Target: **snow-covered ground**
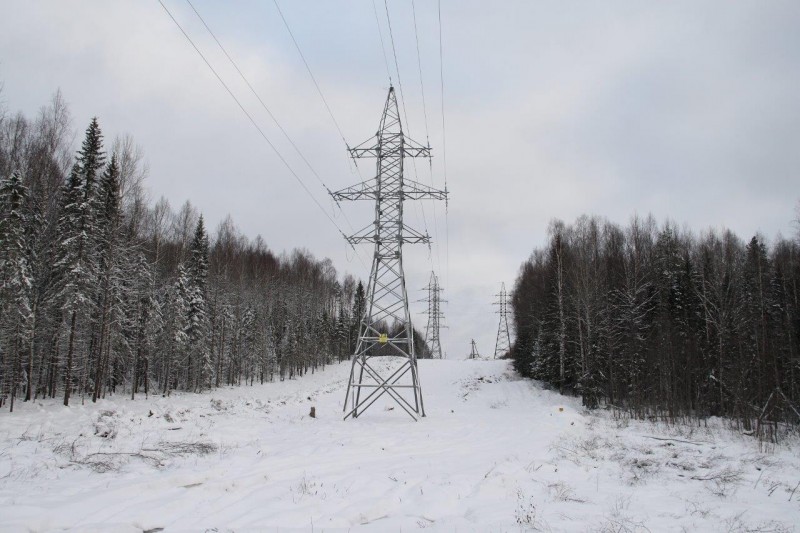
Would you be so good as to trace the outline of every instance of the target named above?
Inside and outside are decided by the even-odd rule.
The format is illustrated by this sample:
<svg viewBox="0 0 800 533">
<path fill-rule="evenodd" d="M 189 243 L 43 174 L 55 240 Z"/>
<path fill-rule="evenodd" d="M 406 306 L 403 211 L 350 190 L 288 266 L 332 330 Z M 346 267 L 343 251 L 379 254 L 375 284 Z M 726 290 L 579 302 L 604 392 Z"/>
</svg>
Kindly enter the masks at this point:
<svg viewBox="0 0 800 533">
<path fill-rule="evenodd" d="M 153 531 L 312 531 L 521 531 L 795 531 L 800 525 L 800 442 L 791 441 L 764 451 L 753 438 L 736 434 L 715 421 L 707 427 L 668 427 L 662 424 L 616 420 L 607 412 L 587 413 L 574 401 L 518 378 L 504 361 L 419 361 L 428 417 L 416 423 L 400 410 L 377 404 L 356 420 L 340 420 L 348 363 L 297 380 L 161 398 L 114 399 L 66 408 L 53 401 L 17 405 L 13 414 L 0 413 L 0 531 Z M 307 416 L 312 405 L 318 418 Z"/>
</svg>

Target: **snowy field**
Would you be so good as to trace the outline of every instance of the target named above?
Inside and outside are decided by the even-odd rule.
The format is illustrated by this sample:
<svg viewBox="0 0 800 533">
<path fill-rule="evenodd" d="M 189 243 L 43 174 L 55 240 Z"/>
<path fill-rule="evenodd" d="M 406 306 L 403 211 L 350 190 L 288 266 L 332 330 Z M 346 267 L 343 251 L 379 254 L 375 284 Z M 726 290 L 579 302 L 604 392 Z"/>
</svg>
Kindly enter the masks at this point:
<svg viewBox="0 0 800 533">
<path fill-rule="evenodd" d="M 662 424 L 615 420 L 606 412 L 588 414 L 576 402 L 517 378 L 504 361 L 420 361 L 420 373 L 428 416 L 415 424 L 404 412 L 376 404 L 357 421 L 341 421 L 341 406 L 349 364 L 337 365 L 298 380 L 162 398 L 115 399 L 66 408 L 54 402 L 19 404 L 17 413 L 0 413 L 0 530 L 5 531 L 347 531 L 617 531 L 797 531 L 800 527 L 800 441 L 763 450 L 755 440 L 710 423 L 710 427 L 668 427 Z M 312 405 L 318 418 L 307 416 Z"/>
</svg>

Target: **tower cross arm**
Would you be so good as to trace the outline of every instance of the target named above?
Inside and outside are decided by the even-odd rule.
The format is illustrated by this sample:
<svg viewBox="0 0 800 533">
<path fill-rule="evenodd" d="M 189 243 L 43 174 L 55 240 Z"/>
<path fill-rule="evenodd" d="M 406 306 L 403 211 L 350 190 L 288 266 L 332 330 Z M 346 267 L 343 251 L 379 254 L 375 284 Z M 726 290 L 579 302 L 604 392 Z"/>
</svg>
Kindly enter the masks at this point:
<svg viewBox="0 0 800 533">
<path fill-rule="evenodd" d="M 348 152 L 353 159 L 368 158 L 373 157 L 375 158 L 380 157 L 381 151 L 380 135 L 378 134 L 352 148 L 348 147 Z"/>
<path fill-rule="evenodd" d="M 422 233 L 404 224 L 403 230 L 401 235 L 393 237 L 384 241 L 388 244 L 390 242 L 401 242 L 405 244 L 425 244 L 431 242 L 430 236 Z M 371 225 L 350 236 L 346 236 L 346 240 L 351 244 L 360 244 L 366 242 L 381 244 L 381 237 L 375 233 L 373 225 Z"/>
<path fill-rule="evenodd" d="M 448 196 L 448 191 L 434 188 L 412 180 L 406 179 L 404 181 L 404 185 L 402 193 L 405 198 L 415 200 L 433 199 L 434 200 L 447 200 Z"/>
<path fill-rule="evenodd" d="M 446 200 L 448 195 L 448 191 L 434 188 L 412 180 L 405 179 L 403 183 L 403 188 L 393 191 L 389 191 L 385 189 L 381 191 L 381 197 L 389 199 L 401 197 L 402 199 L 417 200 Z M 378 200 L 379 190 L 377 179 L 373 178 L 356 184 L 346 188 L 330 193 L 334 200 L 338 201 L 345 200 Z"/>
<path fill-rule="evenodd" d="M 431 242 L 430 236 L 426 235 L 407 234 L 402 235 L 402 242 L 405 244 L 425 244 Z M 373 235 L 357 235 L 345 236 L 347 242 L 354 245 L 366 242 L 376 242 L 376 237 Z"/>
<path fill-rule="evenodd" d="M 357 146 L 352 148 L 348 148 L 350 155 L 353 159 L 370 158 L 380 158 L 382 153 L 380 138 L 371 138 Z M 401 144 L 402 156 L 415 158 L 422 157 L 432 158 L 432 148 L 421 144 L 401 134 L 402 140 Z"/>
<path fill-rule="evenodd" d="M 338 201 L 345 200 L 374 200 L 377 198 L 378 190 L 377 180 L 375 178 L 362 182 L 356 184 L 334 192 L 330 193 L 334 200 Z"/>
<path fill-rule="evenodd" d="M 353 159 L 368 158 L 372 157 L 376 158 L 379 157 L 380 152 L 380 148 L 378 144 L 366 147 L 362 146 L 347 149 Z"/>
<path fill-rule="evenodd" d="M 432 150 L 430 146 L 423 145 L 415 141 L 408 137 L 404 137 L 403 154 L 406 157 L 423 157 L 432 158 Z"/>
</svg>

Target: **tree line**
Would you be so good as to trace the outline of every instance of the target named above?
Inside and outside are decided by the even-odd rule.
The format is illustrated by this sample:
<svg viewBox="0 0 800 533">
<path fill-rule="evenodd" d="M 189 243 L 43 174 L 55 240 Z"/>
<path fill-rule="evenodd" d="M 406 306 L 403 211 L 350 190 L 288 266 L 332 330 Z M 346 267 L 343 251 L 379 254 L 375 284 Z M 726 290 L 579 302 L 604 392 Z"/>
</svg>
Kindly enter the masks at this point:
<svg viewBox="0 0 800 533">
<path fill-rule="evenodd" d="M 228 216 L 210 237 L 202 216 L 188 201 L 175 212 L 164 197 L 152 204 L 143 183 L 148 171 L 141 150 L 129 135 L 116 138 L 108 150 L 98 120 L 93 118 L 74 157 L 71 112 L 60 93 L 32 119 L 0 109 L 0 379 L 0 405 L 13 410 L 15 401 L 60 397 L 65 405 L 117 393 L 170 394 L 172 390 L 192 391 L 295 377 L 352 354 L 364 305 L 364 286 L 348 274 L 340 279 L 330 259 L 317 260 L 305 249 L 278 255 L 270 251 L 262 238 L 247 239 Z"/>
<path fill-rule="evenodd" d="M 745 242 L 730 231 L 710 231 L 696 235 L 669 222 L 660 225 L 651 217 L 633 217 L 626 228 L 597 217 L 581 216 L 572 226 L 556 220 L 549 225 L 547 246 L 536 250 L 522 265 L 512 295 L 516 340 L 510 354 L 517 370 L 524 376 L 542 380 L 564 392 L 578 393 L 588 409 L 608 404 L 638 417 L 681 418 L 724 416 L 735 420 L 746 430 L 773 434 L 780 424 L 800 422 L 800 290 L 800 246 L 797 241 L 778 237 L 769 245 L 760 234 Z"/>
</svg>

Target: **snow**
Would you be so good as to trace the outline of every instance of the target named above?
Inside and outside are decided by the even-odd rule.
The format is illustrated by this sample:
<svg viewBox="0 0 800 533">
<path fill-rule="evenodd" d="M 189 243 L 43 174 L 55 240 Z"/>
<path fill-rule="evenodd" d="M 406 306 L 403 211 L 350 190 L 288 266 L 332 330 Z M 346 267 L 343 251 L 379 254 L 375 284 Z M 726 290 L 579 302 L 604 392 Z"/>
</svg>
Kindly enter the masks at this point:
<svg viewBox="0 0 800 533">
<path fill-rule="evenodd" d="M 504 531 L 794 531 L 800 522 L 800 479 L 800 441 L 793 440 L 765 448 L 753 438 L 735 432 L 716 419 L 701 427 L 614 419 L 609 411 L 585 412 L 579 402 L 517 377 L 505 361 L 420 361 L 420 374 L 428 417 L 416 422 L 389 403 L 377 403 L 356 420 L 340 419 L 349 362 L 296 380 L 163 397 L 116 398 L 66 408 L 53 401 L 17 404 L 14 414 L 0 414 L 0 531 L 199 531 L 215 528 L 220 531 Z M 311 405 L 315 407 L 317 419 L 308 417 Z"/>
</svg>

